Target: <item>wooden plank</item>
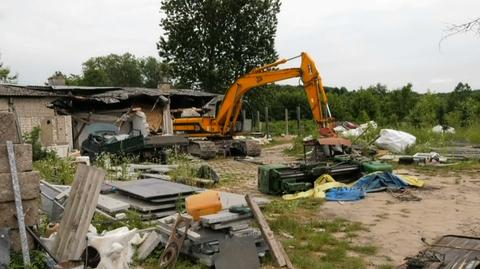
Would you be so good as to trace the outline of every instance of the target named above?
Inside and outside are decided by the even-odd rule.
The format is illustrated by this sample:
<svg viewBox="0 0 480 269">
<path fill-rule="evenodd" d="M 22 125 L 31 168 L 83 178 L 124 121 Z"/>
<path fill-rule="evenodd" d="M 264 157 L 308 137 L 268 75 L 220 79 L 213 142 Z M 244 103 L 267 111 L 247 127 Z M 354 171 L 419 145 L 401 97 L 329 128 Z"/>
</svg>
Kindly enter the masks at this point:
<svg viewBox="0 0 480 269">
<path fill-rule="evenodd" d="M 72 185 L 58 233 L 57 238 L 53 247 L 53 251 L 59 261 L 70 260 L 78 260 L 86 246 L 86 235 L 97 205 L 101 187 L 105 177 L 105 171 L 91 166 L 80 164 L 77 169 L 74 181 Z"/>
<path fill-rule="evenodd" d="M 260 227 L 263 236 L 269 247 L 271 253 L 278 267 L 294 268 L 290 261 L 288 256 L 282 246 L 276 239 L 273 232 L 270 228 L 266 220 L 257 203 L 247 194 L 245 198 L 252 212 Z"/>
<path fill-rule="evenodd" d="M 17 167 L 16 163 L 14 150 L 12 141 L 6 141 L 8 156 L 10 167 L 12 182 L 13 189 L 15 197 L 15 201 L 18 224 L 20 234 L 21 244 L 24 266 L 29 268 L 30 262 L 29 250 L 28 246 L 27 235 L 25 225 L 24 212 L 22 203 L 21 196 L 20 186 L 17 173 Z"/>
</svg>

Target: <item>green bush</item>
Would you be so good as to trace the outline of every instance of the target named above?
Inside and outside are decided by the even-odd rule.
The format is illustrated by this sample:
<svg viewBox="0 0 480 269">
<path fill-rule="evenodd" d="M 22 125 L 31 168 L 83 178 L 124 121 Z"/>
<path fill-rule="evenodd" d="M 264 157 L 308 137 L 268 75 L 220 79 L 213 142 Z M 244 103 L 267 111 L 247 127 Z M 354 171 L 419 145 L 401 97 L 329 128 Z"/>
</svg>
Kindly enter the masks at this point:
<svg viewBox="0 0 480 269">
<path fill-rule="evenodd" d="M 48 154 L 46 157 L 33 163 L 34 170 L 40 171 L 41 178 L 45 180 L 54 184 L 70 185 L 73 181 L 76 169 L 76 165 L 73 159 L 69 158 L 65 158 L 63 159 L 54 154 Z"/>
<path fill-rule="evenodd" d="M 41 129 L 38 127 L 34 127 L 32 131 L 29 133 L 24 134 L 24 142 L 32 145 L 32 149 L 33 159 L 35 161 L 44 159 L 50 157 L 52 157 L 57 154 L 53 151 L 49 151 L 43 148 L 40 140 L 41 134 Z"/>
</svg>

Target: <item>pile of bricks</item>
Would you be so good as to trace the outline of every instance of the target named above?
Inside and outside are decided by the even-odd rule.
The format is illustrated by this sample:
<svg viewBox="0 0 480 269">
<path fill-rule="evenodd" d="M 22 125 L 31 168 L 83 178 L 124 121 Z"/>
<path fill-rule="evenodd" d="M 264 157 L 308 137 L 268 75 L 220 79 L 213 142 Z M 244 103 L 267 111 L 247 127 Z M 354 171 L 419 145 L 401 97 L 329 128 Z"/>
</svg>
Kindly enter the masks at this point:
<svg viewBox="0 0 480 269">
<path fill-rule="evenodd" d="M 15 251 L 21 251 L 21 247 L 15 201 L 9 162 L 6 144 L 6 140 L 14 142 L 14 149 L 23 207 L 25 218 L 25 224 L 28 226 L 36 225 L 38 221 L 38 212 L 40 200 L 40 176 L 37 172 L 32 171 L 32 148 L 30 144 L 20 144 L 20 140 L 18 136 L 16 118 L 14 113 L 0 113 L 0 213 L 0 228 L 10 228 L 10 242 L 11 248 Z M 29 248 L 33 248 L 33 238 L 28 235 Z"/>
</svg>

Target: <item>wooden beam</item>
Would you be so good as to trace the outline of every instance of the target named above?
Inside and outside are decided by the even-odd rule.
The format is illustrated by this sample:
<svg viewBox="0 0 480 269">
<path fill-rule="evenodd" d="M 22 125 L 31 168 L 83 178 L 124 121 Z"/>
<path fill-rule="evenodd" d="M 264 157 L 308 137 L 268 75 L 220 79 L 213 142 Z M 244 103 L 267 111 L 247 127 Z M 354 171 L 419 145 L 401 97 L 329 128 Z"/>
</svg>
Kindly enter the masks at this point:
<svg viewBox="0 0 480 269">
<path fill-rule="evenodd" d="M 257 203 L 247 194 L 245 198 L 252 212 L 260 227 L 263 236 L 278 267 L 284 267 L 290 269 L 294 268 L 292 264 L 281 243 L 277 241 L 272 230 L 270 228 L 266 219 L 260 209 Z"/>
</svg>

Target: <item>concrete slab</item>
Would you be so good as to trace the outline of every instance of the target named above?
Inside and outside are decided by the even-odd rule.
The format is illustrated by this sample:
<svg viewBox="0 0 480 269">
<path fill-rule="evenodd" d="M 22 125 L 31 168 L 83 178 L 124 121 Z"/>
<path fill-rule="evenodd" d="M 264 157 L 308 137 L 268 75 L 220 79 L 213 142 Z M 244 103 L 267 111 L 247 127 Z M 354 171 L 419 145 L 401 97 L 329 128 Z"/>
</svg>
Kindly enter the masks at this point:
<svg viewBox="0 0 480 269">
<path fill-rule="evenodd" d="M 129 207 L 130 209 L 130 204 L 127 203 L 107 195 L 100 194 L 98 201 L 97 208 L 98 208 L 109 213 L 115 213 L 127 210 Z"/>
<path fill-rule="evenodd" d="M 248 206 L 248 205 L 245 199 L 245 196 L 240 194 L 225 192 L 220 192 L 220 195 L 222 204 L 222 208 L 228 209 L 229 208 L 233 206 Z M 253 199 L 255 200 L 257 204 L 262 205 L 268 204 L 270 201 L 269 199 L 260 197 L 254 197 Z"/>
<path fill-rule="evenodd" d="M 114 193 L 110 194 L 106 194 L 106 196 L 119 201 L 129 204 L 131 208 L 135 209 L 141 212 L 149 212 L 162 210 L 169 209 L 173 209 L 177 206 L 176 205 L 175 201 L 174 201 L 170 203 L 159 204 L 153 203 L 135 198 L 134 197 L 130 197 L 120 193 Z"/>
<path fill-rule="evenodd" d="M 124 182 L 111 182 L 110 184 L 114 186 L 119 190 L 125 193 L 127 193 L 135 197 L 148 200 L 158 198 L 162 198 L 181 195 L 185 195 L 200 190 L 199 188 L 173 182 L 157 179 L 151 178 L 143 179 Z"/>
<path fill-rule="evenodd" d="M 153 231 L 147 236 L 145 240 L 138 249 L 137 252 L 137 256 L 139 260 L 143 260 L 147 258 L 158 245 L 160 242 L 162 238 L 161 237 L 157 232 Z"/>
<path fill-rule="evenodd" d="M 204 226 L 224 222 L 229 222 L 252 218 L 254 216 L 250 213 L 244 214 L 232 213 L 227 210 L 223 210 L 215 214 L 206 215 L 200 217 L 200 220 Z"/>
</svg>

